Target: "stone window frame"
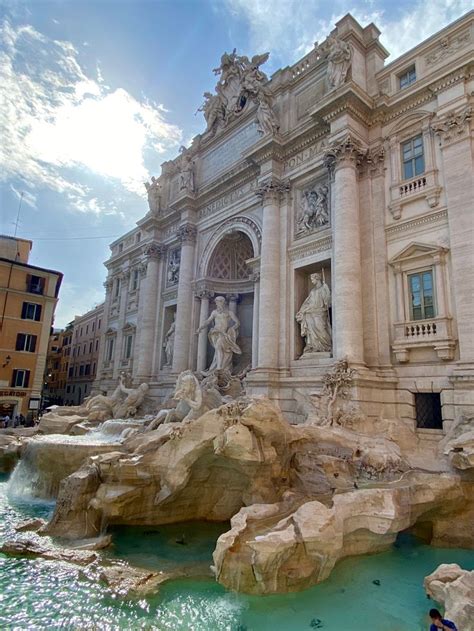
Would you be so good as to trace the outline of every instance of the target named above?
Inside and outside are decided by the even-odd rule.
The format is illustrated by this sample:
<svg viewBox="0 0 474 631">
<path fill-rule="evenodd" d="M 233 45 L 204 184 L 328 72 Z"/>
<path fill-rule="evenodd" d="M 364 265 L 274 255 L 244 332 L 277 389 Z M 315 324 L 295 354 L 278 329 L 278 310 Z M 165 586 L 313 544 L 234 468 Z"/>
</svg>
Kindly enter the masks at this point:
<svg viewBox="0 0 474 631">
<path fill-rule="evenodd" d="M 412 242 L 388 262 L 393 270 L 393 280 L 395 287 L 396 315 L 393 321 L 392 334 L 392 349 L 398 362 L 403 363 L 409 362 L 411 349 L 430 347 L 434 349 L 439 359 L 446 361 L 454 359 L 454 354 L 456 343 L 453 333 L 452 320 L 447 290 L 449 281 L 448 274 L 448 249 L 440 245 L 416 242 Z M 433 283 L 433 293 L 434 317 L 421 320 L 412 320 L 409 282 L 408 277 L 413 274 L 423 272 L 428 270 L 432 271 Z"/>
<path fill-rule="evenodd" d="M 431 128 L 431 121 L 434 115 L 431 111 L 418 111 L 406 116 L 389 130 L 387 138 L 390 171 L 389 198 L 389 210 L 394 220 L 399 220 L 402 216 L 404 205 L 420 199 L 425 199 L 428 206 L 427 210 L 436 208 L 439 203 L 441 188 L 439 184 L 439 172 L 436 162 L 436 146 L 434 134 Z M 404 179 L 402 148 L 404 143 L 421 135 L 423 143 L 424 172 L 409 179 Z"/>
<path fill-rule="evenodd" d="M 104 368 L 107 368 L 113 365 L 115 357 L 116 349 L 116 345 L 117 331 L 113 329 L 108 329 L 105 335 L 104 365 Z M 110 344 L 112 344 L 112 349 L 110 352 Z"/>
<path fill-rule="evenodd" d="M 122 364 L 126 363 L 128 364 L 132 359 L 134 354 L 135 346 L 135 336 L 136 326 L 128 322 L 122 329 L 123 333 L 123 339 L 121 353 Z M 126 355 L 127 345 L 127 339 L 131 337 L 130 349 L 130 353 L 128 356 Z"/>
<path fill-rule="evenodd" d="M 416 64 L 415 62 L 408 66 L 402 71 L 397 74 L 398 90 L 404 90 L 414 84 L 417 80 Z M 408 76 L 408 82 L 404 85 L 402 85 L 402 81 L 403 77 Z M 414 71 L 414 78 L 410 81 L 410 75 L 411 71 Z"/>
</svg>

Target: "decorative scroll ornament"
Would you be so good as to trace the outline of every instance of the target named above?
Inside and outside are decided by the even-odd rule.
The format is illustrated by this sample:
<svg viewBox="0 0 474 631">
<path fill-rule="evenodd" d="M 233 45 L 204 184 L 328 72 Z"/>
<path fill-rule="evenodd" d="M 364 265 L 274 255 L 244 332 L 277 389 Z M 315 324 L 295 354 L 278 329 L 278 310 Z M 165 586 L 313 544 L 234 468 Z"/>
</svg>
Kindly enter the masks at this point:
<svg viewBox="0 0 474 631">
<path fill-rule="evenodd" d="M 166 246 L 162 244 L 156 243 L 150 243 L 145 246 L 144 250 L 144 254 L 147 259 L 155 259 L 160 260 L 166 250 Z"/>
<path fill-rule="evenodd" d="M 466 107 L 463 111 L 457 112 L 451 111 L 443 119 L 431 122 L 431 127 L 435 134 L 439 135 L 442 141 L 447 142 L 456 138 L 462 135 L 468 131 L 471 118 L 472 118 L 472 107 Z"/>
<path fill-rule="evenodd" d="M 178 240 L 182 243 L 195 243 L 197 234 L 197 229 L 195 225 L 188 223 L 179 227 L 177 233 Z"/>
<path fill-rule="evenodd" d="M 331 170 L 341 164 L 347 163 L 354 164 L 357 166 L 361 165 L 368 153 L 367 149 L 363 149 L 359 143 L 349 133 L 345 137 L 332 143 L 327 149 L 324 156 L 324 163 L 327 168 Z"/>
<path fill-rule="evenodd" d="M 266 86 L 268 79 L 265 73 L 260 70 L 260 66 L 268 60 L 269 53 L 253 56 L 251 60 L 246 56 L 238 56 L 235 48 L 232 53 L 224 53 L 221 58 L 220 66 L 212 71 L 220 78 L 215 87 L 216 94 L 214 95 L 209 92 L 204 93 L 204 102 L 197 111 L 203 112 L 207 125 L 206 132 L 213 136 L 218 129 L 222 128 L 241 115 L 249 102 L 257 103 L 257 118 L 258 130 L 260 134 L 274 134 L 278 129 L 279 125 L 272 107 L 272 97 L 270 89 Z"/>
<path fill-rule="evenodd" d="M 271 179 L 261 184 L 256 188 L 255 193 L 258 198 L 263 202 L 267 200 L 271 200 L 280 201 L 283 194 L 289 192 L 291 187 L 289 181 L 283 182 L 276 180 Z"/>
</svg>

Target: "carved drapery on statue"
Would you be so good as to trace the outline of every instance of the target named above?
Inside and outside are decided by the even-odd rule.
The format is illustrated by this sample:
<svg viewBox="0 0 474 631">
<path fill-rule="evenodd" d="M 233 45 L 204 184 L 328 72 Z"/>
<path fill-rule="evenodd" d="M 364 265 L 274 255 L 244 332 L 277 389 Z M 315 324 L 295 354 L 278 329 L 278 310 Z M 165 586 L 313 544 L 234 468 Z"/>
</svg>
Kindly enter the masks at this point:
<svg viewBox="0 0 474 631">
<path fill-rule="evenodd" d="M 329 224 L 330 211 L 329 202 L 329 187 L 325 184 L 314 184 L 302 191 L 299 206 L 299 211 L 297 221 L 297 234 L 307 234 L 317 229 Z"/>
<path fill-rule="evenodd" d="M 348 43 L 334 36 L 329 36 L 325 42 L 320 46 L 320 53 L 326 56 L 328 61 L 327 76 L 327 80 L 329 88 L 337 88 L 345 83 L 351 65 L 352 55 L 352 48 Z"/>
<path fill-rule="evenodd" d="M 149 208 L 151 212 L 156 214 L 160 212 L 161 208 L 161 192 L 162 188 L 158 180 L 153 176 L 151 178 L 151 182 L 145 182 L 145 187 L 147 192 Z"/>
<path fill-rule="evenodd" d="M 218 296 L 215 300 L 216 308 L 205 322 L 198 328 L 197 333 L 211 324 L 213 325 L 208 334 L 209 340 L 214 348 L 214 355 L 210 368 L 203 374 L 208 374 L 212 373 L 216 370 L 222 370 L 231 371 L 233 354 L 241 354 L 242 352 L 236 342 L 240 325 L 240 321 L 234 313 L 228 309 L 226 301 L 223 296 Z"/>
<path fill-rule="evenodd" d="M 277 119 L 272 107 L 272 95 L 268 85 L 268 78 L 265 73 L 260 70 L 260 66 L 268 60 L 269 53 L 253 56 L 251 60 L 246 56 L 238 56 L 235 49 L 232 53 L 224 53 L 221 58 L 220 66 L 212 71 L 219 77 L 215 88 L 216 94 L 204 93 L 204 102 L 198 110 L 203 112 L 207 124 L 206 133 L 214 135 L 219 128 L 225 126 L 240 115 L 244 110 L 249 102 L 257 103 L 257 119 L 258 131 L 261 135 L 277 133 L 279 127 Z"/>
<path fill-rule="evenodd" d="M 175 336 L 175 319 L 176 315 L 174 312 L 173 317 L 173 321 L 171 325 L 166 333 L 164 337 L 163 347 L 165 355 L 165 367 L 172 367 Z"/>
<path fill-rule="evenodd" d="M 331 293 L 329 288 L 322 279 L 320 274 L 316 273 L 311 275 L 311 280 L 314 285 L 305 301 L 296 315 L 296 320 L 300 323 L 301 329 L 301 336 L 305 338 L 305 344 L 303 356 L 309 353 L 322 352 L 330 352 L 332 348 L 332 334 L 329 319 L 329 309 L 331 301 Z"/>
</svg>

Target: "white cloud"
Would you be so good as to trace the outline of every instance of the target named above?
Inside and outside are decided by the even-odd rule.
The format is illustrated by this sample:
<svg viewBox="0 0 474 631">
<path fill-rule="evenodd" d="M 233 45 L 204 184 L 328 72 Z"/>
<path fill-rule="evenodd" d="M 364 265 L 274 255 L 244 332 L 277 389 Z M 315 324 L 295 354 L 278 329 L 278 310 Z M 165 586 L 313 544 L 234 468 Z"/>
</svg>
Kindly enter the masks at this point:
<svg viewBox="0 0 474 631">
<path fill-rule="evenodd" d="M 335 0 L 329 3 L 316 0 L 223 0 L 230 13 L 246 19 L 250 28 L 252 52 L 272 51 L 282 57 L 285 63 L 294 63 L 312 48 L 316 40 L 322 42 L 334 27 L 335 23 L 348 12 L 364 26 L 373 21 L 382 32 L 381 40 L 391 54 L 390 61 L 402 54 L 462 15 L 472 8 L 472 0 L 431 0 L 428 6 L 425 0 L 417 0 L 411 3 L 406 10 L 400 9 L 394 5 L 389 9 L 397 15 L 389 15 L 388 5 L 379 2 L 355 3 L 354 0 Z"/>
<path fill-rule="evenodd" d="M 94 174 L 120 183 L 127 191 L 144 196 L 143 181 L 149 177 L 144 162 L 144 150 L 151 148 L 160 154 L 180 143 L 182 130 L 166 121 L 162 106 L 146 101 L 139 101 L 122 89 L 111 90 L 104 83 L 98 66 L 98 76 L 96 80 L 85 75 L 78 61 L 78 52 L 70 42 L 50 40 L 30 26 L 15 27 L 5 20 L 0 28 L 0 96 L 1 100 L 0 121 L 0 162 L 1 180 L 21 177 L 29 188 L 43 187 L 65 194 L 74 208 L 86 212 L 115 212 L 113 206 L 102 201 L 81 181 L 81 174 Z"/>
</svg>

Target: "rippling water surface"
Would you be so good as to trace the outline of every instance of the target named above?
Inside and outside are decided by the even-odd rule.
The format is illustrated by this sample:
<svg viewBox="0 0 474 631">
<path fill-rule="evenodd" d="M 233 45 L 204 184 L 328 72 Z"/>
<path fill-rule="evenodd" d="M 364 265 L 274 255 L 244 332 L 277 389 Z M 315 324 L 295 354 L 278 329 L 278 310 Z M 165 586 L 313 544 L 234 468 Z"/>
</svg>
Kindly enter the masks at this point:
<svg viewBox="0 0 474 631">
<path fill-rule="evenodd" d="M 423 578 L 442 562 L 457 562 L 467 569 L 474 569 L 474 552 L 455 549 L 437 549 L 419 544 L 408 538 L 403 538 L 391 551 L 377 555 L 346 560 L 339 564 L 329 580 L 303 593 L 268 597 L 250 597 L 229 593 L 212 581 L 175 581 L 164 586 L 159 595 L 147 599 L 124 601 L 116 598 L 104 587 L 81 577 L 80 568 L 66 564 L 38 559 L 15 559 L 0 555 L 0 629 L 48 630 L 52 629 L 89 630 L 136 629 L 186 631 L 299 631 L 317 629 L 328 631 L 416 631 L 427 629 L 426 614 L 431 604 L 423 593 Z M 169 567 L 194 561 L 210 563 L 214 541 L 221 531 L 221 526 L 188 526 L 183 526 L 130 529 L 120 528 L 114 531 L 115 548 L 113 554 L 134 563 L 151 567 Z M 48 517 L 52 509 L 51 504 L 7 498 L 6 483 L 5 478 L 0 483 L 0 540 L 12 534 L 14 525 L 29 515 Z M 175 542 L 183 536 L 186 542 L 184 546 Z"/>
</svg>

